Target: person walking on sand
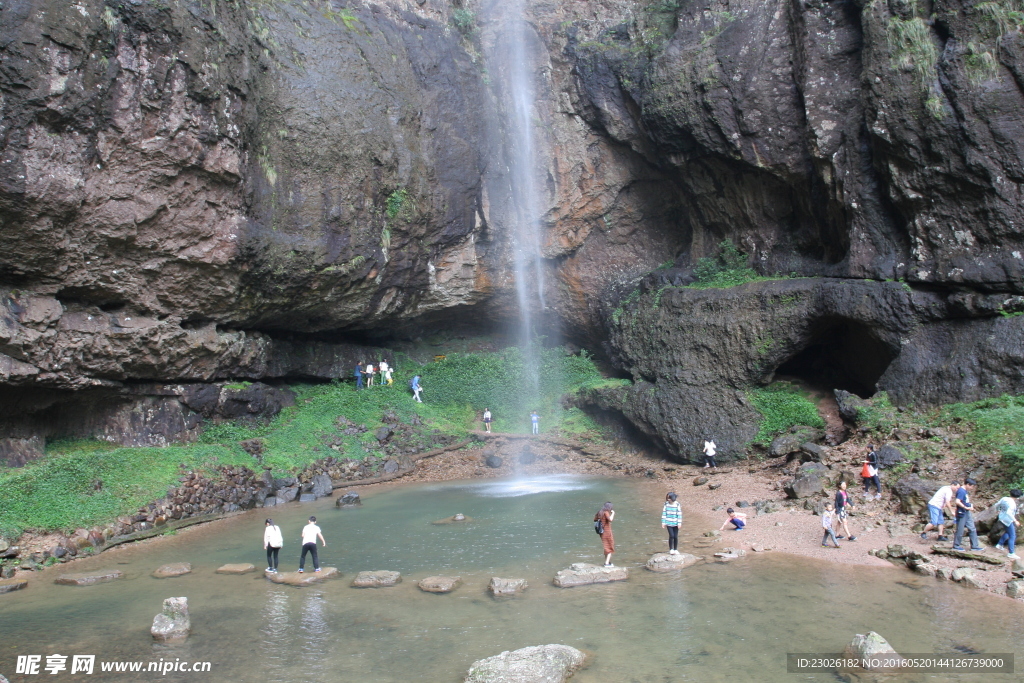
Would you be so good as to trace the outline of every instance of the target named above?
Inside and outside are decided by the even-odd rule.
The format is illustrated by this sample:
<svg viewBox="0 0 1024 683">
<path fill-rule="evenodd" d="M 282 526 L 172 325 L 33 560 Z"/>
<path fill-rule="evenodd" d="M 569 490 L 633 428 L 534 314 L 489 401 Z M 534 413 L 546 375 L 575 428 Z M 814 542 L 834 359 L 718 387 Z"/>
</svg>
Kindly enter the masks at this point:
<svg viewBox="0 0 1024 683">
<path fill-rule="evenodd" d="M 303 573 L 305 560 L 307 553 L 311 553 L 315 572 L 321 571 L 318 559 L 316 540 L 319 539 L 325 548 L 326 543 L 319 527 L 316 523 L 316 516 L 310 516 L 308 523 L 302 530 L 302 549 L 300 557 L 299 573 Z"/>
<path fill-rule="evenodd" d="M 724 530 L 731 522 L 734 530 L 743 530 L 746 525 L 746 519 L 747 515 L 744 513 L 739 513 L 734 510 L 734 508 L 729 507 L 727 510 L 728 518 L 719 529 Z"/>
<path fill-rule="evenodd" d="M 422 390 L 422 386 L 420 384 L 420 375 L 415 375 L 412 379 L 410 383 L 410 387 L 413 392 L 415 401 L 422 403 L 422 398 L 421 400 L 420 394 Z"/>
<path fill-rule="evenodd" d="M 881 499 L 880 479 L 878 475 L 878 456 L 873 445 L 869 444 L 868 448 L 869 452 L 863 463 L 861 475 L 864 486 L 864 498 L 871 499 L 870 488 L 873 484 L 875 488 L 874 500 Z"/>
<path fill-rule="evenodd" d="M 950 539 L 943 534 L 944 522 L 944 511 L 948 512 L 951 518 L 956 514 L 953 504 L 956 494 L 960 487 L 959 480 L 953 480 L 950 485 L 941 487 L 937 491 L 928 502 L 927 506 L 929 521 L 920 535 L 922 540 L 927 540 L 927 534 L 932 528 L 937 529 L 937 541 L 946 541 Z"/>
<path fill-rule="evenodd" d="M 854 507 L 850 502 L 847 490 L 847 483 L 843 480 L 839 485 L 834 500 L 835 519 L 841 524 L 845 535 L 838 536 L 839 539 L 846 538 L 851 541 L 856 541 L 857 537 L 851 534 L 848 525 L 848 521 L 849 511 Z"/>
<path fill-rule="evenodd" d="M 279 564 L 279 552 L 283 546 L 283 536 L 279 527 L 275 524 L 271 518 L 266 518 L 265 523 L 264 545 L 267 555 L 267 572 L 277 573 Z"/>
<path fill-rule="evenodd" d="M 661 520 L 661 526 L 668 530 L 669 550 L 669 554 L 674 555 L 678 555 L 678 534 L 682 519 L 681 505 L 677 501 L 677 493 L 671 492 L 667 494 L 663 509 Z"/>
<path fill-rule="evenodd" d="M 715 461 L 715 457 L 717 449 L 716 443 L 712 440 L 705 440 L 703 446 L 704 459 L 705 463 L 704 468 L 713 468 L 717 471 L 717 466 Z"/>
<path fill-rule="evenodd" d="M 1024 496 L 1024 492 L 1020 489 L 1012 489 L 1009 496 L 1001 498 L 996 504 L 999 520 L 1006 528 L 995 548 L 1003 549 L 1004 545 L 1008 552 L 1008 559 L 1015 560 L 1020 558 L 1015 552 L 1017 526 L 1021 525 L 1017 519 L 1018 499 Z"/>
<path fill-rule="evenodd" d="M 356 389 L 357 391 L 364 388 L 364 367 L 362 361 L 359 361 L 356 365 L 354 375 L 356 379 Z"/>
<path fill-rule="evenodd" d="M 531 411 L 532 434 L 536 435 L 539 434 L 539 416 L 536 411 Z"/>
<path fill-rule="evenodd" d="M 612 502 L 606 502 L 594 518 L 595 523 L 600 523 L 600 535 L 602 542 L 605 558 L 604 567 L 615 567 L 611 562 L 612 556 L 615 550 L 612 528 L 612 524 L 615 514 Z"/>
<path fill-rule="evenodd" d="M 492 417 L 489 408 L 485 408 L 485 410 L 483 413 L 483 422 L 486 433 L 491 433 L 491 427 Z"/>
<path fill-rule="evenodd" d="M 836 536 L 833 529 L 834 519 L 834 506 L 831 504 L 826 504 L 825 509 L 822 514 L 822 525 L 824 530 L 821 545 L 824 548 L 828 547 L 827 541 L 830 537 L 836 548 L 840 547 Z"/>
<path fill-rule="evenodd" d="M 970 478 L 966 478 L 962 487 L 957 492 L 955 497 L 956 515 L 956 529 L 953 542 L 953 549 L 963 551 L 964 549 L 961 545 L 965 529 L 968 533 L 970 538 L 972 551 L 980 551 L 984 548 L 979 544 L 973 514 L 973 504 L 971 500 L 971 495 L 976 487 L 976 481 Z"/>
</svg>

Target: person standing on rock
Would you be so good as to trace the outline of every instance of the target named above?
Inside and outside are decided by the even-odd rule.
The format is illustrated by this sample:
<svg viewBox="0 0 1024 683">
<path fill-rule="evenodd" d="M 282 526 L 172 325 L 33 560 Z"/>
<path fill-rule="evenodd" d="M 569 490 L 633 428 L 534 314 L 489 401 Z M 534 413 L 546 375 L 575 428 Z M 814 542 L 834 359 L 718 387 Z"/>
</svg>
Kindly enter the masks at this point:
<svg viewBox="0 0 1024 683">
<path fill-rule="evenodd" d="M 828 547 L 827 541 L 830 537 L 836 548 L 840 547 L 836 536 L 833 529 L 834 519 L 834 506 L 831 504 L 826 504 L 825 508 L 822 514 L 822 524 L 824 531 L 821 544 L 823 548 Z"/>
<path fill-rule="evenodd" d="M 1015 552 L 1015 545 L 1017 528 L 1020 524 L 1017 519 L 1018 499 L 1024 496 L 1024 492 L 1020 489 L 1012 489 L 1009 496 L 1001 498 L 996 504 L 999 521 L 1004 525 L 1005 530 L 995 548 L 1001 548 L 1005 547 L 1008 551 L 1008 559 L 1019 559 Z"/>
<path fill-rule="evenodd" d="M 283 545 L 283 536 L 279 527 L 275 524 L 271 518 L 267 518 L 265 522 L 264 547 L 267 554 L 267 561 L 268 567 L 266 571 L 273 573 L 277 573 L 279 564 L 279 552 Z"/>
<path fill-rule="evenodd" d="M 920 536 L 922 540 L 927 540 L 927 534 L 933 528 L 937 529 L 937 541 L 949 541 L 948 537 L 943 535 L 944 520 L 944 511 L 947 511 L 952 518 L 955 514 L 953 504 L 956 494 L 960 487 L 959 480 L 953 480 L 949 486 L 940 487 L 927 504 L 927 508 L 929 515 L 929 521 Z"/>
<path fill-rule="evenodd" d="M 848 521 L 849 511 L 854 507 L 850 502 L 847 490 L 847 483 L 844 481 L 840 482 L 835 497 L 834 502 L 835 517 L 841 525 L 845 535 L 838 536 L 839 539 L 846 538 L 851 541 L 856 541 L 857 537 L 851 534 L 848 525 Z"/>
<path fill-rule="evenodd" d="M 969 534 L 972 551 L 979 551 L 983 550 L 978 541 L 973 514 L 973 504 L 971 500 L 971 494 L 975 491 L 976 481 L 968 477 L 961 488 L 957 491 L 955 499 L 956 513 L 956 530 L 953 542 L 953 549 L 961 551 L 965 550 L 961 545 L 965 529 Z"/>
<path fill-rule="evenodd" d="M 677 493 L 671 492 L 667 494 L 663 509 L 661 520 L 661 524 L 663 528 L 667 529 L 669 540 L 669 554 L 674 555 L 678 555 L 678 534 L 682 519 L 681 505 L 677 501 Z"/>
<path fill-rule="evenodd" d="M 483 413 L 483 421 L 486 432 L 491 433 L 491 427 L 492 417 L 489 408 L 485 408 L 485 410 Z"/>
<path fill-rule="evenodd" d="M 325 548 L 326 544 L 320 528 L 316 525 L 316 516 L 311 516 L 307 524 L 302 531 L 302 549 L 300 557 L 300 564 L 298 572 L 303 574 L 305 560 L 307 553 L 311 553 L 315 572 L 320 572 L 321 570 L 318 559 L 316 540 L 319 539 Z"/>
<path fill-rule="evenodd" d="M 364 369 L 362 361 L 359 361 L 356 365 L 354 373 L 356 380 L 356 389 L 357 391 L 364 388 L 364 380 L 363 382 Z"/>
<path fill-rule="evenodd" d="M 536 411 L 531 411 L 532 434 L 536 435 L 539 434 L 539 416 Z"/>
<path fill-rule="evenodd" d="M 415 401 L 422 403 L 420 395 L 422 388 L 420 384 L 420 375 L 415 375 L 412 379 L 410 383 L 410 387 L 413 392 Z"/>
<path fill-rule="evenodd" d="M 717 471 L 717 465 L 715 461 L 715 457 L 717 449 L 716 443 L 712 440 L 705 440 L 703 446 L 704 457 L 705 463 L 704 468 L 713 468 Z"/>
<path fill-rule="evenodd" d="M 864 487 L 864 498 L 871 499 L 870 488 L 873 483 L 876 491 L 874 497 L 876 500 L 881 499 L 880 480 L 878 473 L 878 456 L 873 445 L 869 444 L 868 448 L 869 452 L 863 464 L 861 476 L 862 476 Z"/>
<path fill-rule="evenodd" d="M 606 502 L 595 516 L 593 521 L 601 523 L 602 529 L 600 535 L 602 542 L 605 555 L 604 567 L 615 567 L 611 562 L 612 556 L 615 550 L 612 528 L 612 524 L 615 514 L 612 502 Z"/>
</svg>

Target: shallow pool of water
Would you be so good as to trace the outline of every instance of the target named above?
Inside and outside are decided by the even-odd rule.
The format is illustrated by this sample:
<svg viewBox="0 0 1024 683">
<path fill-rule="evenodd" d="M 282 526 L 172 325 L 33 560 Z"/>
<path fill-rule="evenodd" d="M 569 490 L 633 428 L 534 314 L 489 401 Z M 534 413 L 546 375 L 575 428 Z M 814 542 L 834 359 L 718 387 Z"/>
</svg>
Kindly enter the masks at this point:
<svg viewBox="0 0 1024 683">
<path fill-rule="evenodd" d="M 648 573 L 641 565 L 651 553 L 665 547 L 659 522 L 661 489 L 645 481 L 551 476 L 545 479 L 398 486 L 365 493 L 361 508 L 338 510 L 331 499 L 273 510 L 286 538 L 281 570 L 294 570 L 298 562 L 299 531 L 309 514 L 316 514 L 329 546 L 321 554 L 322 564 L 341 568 L 345 578 L 302 590 L 268 583 L 259 572 L 241 576 L 215 575 L 216 566 L 230 562 L 251 562 L 262 570 L 262 510 L 39 573 L 28 589 L 0 597 L 0 672 L 13 681 L 54 680 L 282 682 L 391 681 L 460 681 L 473 660 L 528 645 L 561 642 L 589 652 L 590 662 L 574 681 L 834 681 L 832 674 L 786 674 L 786 652 L 838 652 L 857 633 L 878 630 L 901 652 L 950 652 L 957 648 L 988 652 L 1024 652 L 1024 608 L 1010 600 L 886 568 L 849 567 L 769 553 L 725 564 L 698 565 L 676 575 Z M 16 655 L 95 654 L 98 660 L 211 661 L 212 673 L 54 675 L 15 676 Z M 600 562 L 600 544 L 589 520 L 606 499 L 616 502 L 616 564 L 634 567 L 628 582 L 559 590 L 550 584 L 556 571 L 578 561 Z M 148 630 L 165 597 L 188 596 L 194 632 L 186 643 L 175 646 L 154 645 Z M 84 588 L 52 585 L 56 573 L 116 567 L 127 575 L 120 581 Z M 371 569 L 398 570 L 406 580 L 394 588 L 356 590 L 348 585 L 356 572 Z M 419 592 L 414 581 L 433 574 L 458 574 L 465 583 L 452 594 L 436 595 Z M 528 579 L 530 587 L 521 597 L 494 599 L 485 590 L 491 576 Z M 149 575 L 161 563 L 191 561 L 193 574 L 159 581 Z M 1020 680 L 1016 675 L 962 676 L 933 674 L 918 680 Z M 683 550 L 704 527 L 688 519 L 679 548 Z M 460 512 L 472 518 L 466 523 L 439 525 L 431 523 Z"/>
</svg>

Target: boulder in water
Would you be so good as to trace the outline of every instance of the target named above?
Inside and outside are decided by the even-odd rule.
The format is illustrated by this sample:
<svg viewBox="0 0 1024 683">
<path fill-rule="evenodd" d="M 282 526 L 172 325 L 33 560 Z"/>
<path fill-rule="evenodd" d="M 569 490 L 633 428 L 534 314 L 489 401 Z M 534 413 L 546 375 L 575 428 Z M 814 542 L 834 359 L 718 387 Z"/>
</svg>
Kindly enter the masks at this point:
<svg viewBox="0 0 1024 683">
<path fill-rule="evenodd" d="M 154 639 L 160 642 L 174 642 L 186 639 L 190 632 L 190 620 L 187 601 L 187 597 L 172 597 L 164 600 L 162 612 L 155 616 L 151 628 L 151 634 Z"/>
<path fill-rule="evenodd" d="M 495 656 L 477 661 L 472 664 L 465 679 L 465 683 L 564 683 L 585 661 L 584 653 L 572 647 L 558 644 L 545 645 L 528 647 L 513 651 L 507 651 Z"/>
<path fill-rule="evenodd" d="M 171 578 L 191 573 L 192 569 L 191 563 L 184 562 L 180 563 L 175 563 L 164 565 L 156 569 L 151 575 L 155 578 Z"/>
<path fill-rule="evenodd" d="M 361 505 L 361 499 L 359 493 L 352 491 L 348 491 L 336 500 L 336 507 L 353 507 Z"/>
<path fill-rule="evenodd" d="M 329 579 L 341 578 L 342 574 L 336 567 L 322 567 L 320 572 L 309 570 L 302 572 L 265 572 L 264 576 L 273 583 L 282 584 L 300 587 L 316 584 Z"/>
<path fill-rule="evenodd" d="M 677 571 L 695 564 L 700 561 L 699 557 L 688 553 L 670 554 L 666 552 L 664 553 L 656 553 L 646 562 L 646 569 L 657 572 L 664 572 Z"/>
<path fill-rule="evenodd" d="M 841 670 L 849 672 L 876 671 L 889 671 L 898 670 L 901 666 L 889 667 L 882 667 L 872 666 L 869 660 L 883 660 L 887 663 L 899 662 L 902 658 L 882 636 L 872 631 L 865 635 L 857 634 L 844 650 L 842 654 L 843 659 L 863 660 L 869 666 L 849 667 Z"/>
<path fill-rule="evenodd" d="M 249 573 L 254 571 L 257 569 L 253 564 L 237 563 L 235 564 L 226 564 L 219 567 L 215 572 L 219 574 L 230 574 L 237 575 Z"/>
<path fill-rule="evenodd" d="M 432 576 L 419 581 L 418 586 L 422 590 L 426 592 L 437 593 L 448 593 L 454 591 L 461 583 L 461 577 Z"/>
<path fill-rule="evenodd" d="M 398 571 L 378 570 L 371 571 L 362 571 L 357 574 L 351 585 L 358 588 L 395 586 L 402 581 L 401 575 Z"/>
<path fill-rule="evenodd" d="M 0 594 L 3 594 L 23 589 L 28 586 L 28 581 L 21 579 L 11 579 L 7 580 L 0 580 Z"/>
<path fill-rule="evenodd" d="M 492 577 L 489 584 L 488 589 L 493 595 L 514 595 L 523 591 L 528 587 L 528 582 L 524 579 L 509 579 Z"/>
<path fill-rule="evenodd" d="M 313 502 L 318 498 L 312 493 L 301 493 L 298 499 L 298 502 L 302 503 Z"/>
<path fill-rule="evenodd" d="M 278 490 L 276 495 L 279 501 L 285 503 L 294 501 L 299 496 L 299 486 L 293 485 L 294 486 L 285 487 Z"/>
<path fill-rule="evenodd" d="M 607 567 L 586 563 L 573 563 L 569 568 L 559 571 L 554 578 L 554 585 L 558 587 L 572 587 L 600 583 L 627 580 L 629 573 L 626 567 Z"/>
<path fill-rule="evenodd" d="M 122 578 L 125 575 L 119 570 L 107 570 L 93 572 L 61 574 L 54 582 L 61 585 L 84 586 L 93 585 L 99 583 L 107 582 Z"/>
</svg>

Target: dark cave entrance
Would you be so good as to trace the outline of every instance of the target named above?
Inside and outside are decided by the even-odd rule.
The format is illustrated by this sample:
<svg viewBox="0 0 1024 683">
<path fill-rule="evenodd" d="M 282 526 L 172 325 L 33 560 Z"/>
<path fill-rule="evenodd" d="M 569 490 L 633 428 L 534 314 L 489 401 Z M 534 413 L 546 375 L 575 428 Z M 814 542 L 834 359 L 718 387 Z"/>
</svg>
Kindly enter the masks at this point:
<svg viewBox="0 0 1024 683">
<path fill-rule="evenodd" d="M 878 337 L 870 328 L 860 323 L 844 319 L 821 320 L 812 335 L 811 343 L 777 368 L 776 374 L 796 377 L 811 385 L 829 389 L 842 389 L 867 399 L 876 392 L 876 384 L 898 353 Z"/>
</svg>

